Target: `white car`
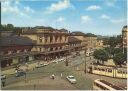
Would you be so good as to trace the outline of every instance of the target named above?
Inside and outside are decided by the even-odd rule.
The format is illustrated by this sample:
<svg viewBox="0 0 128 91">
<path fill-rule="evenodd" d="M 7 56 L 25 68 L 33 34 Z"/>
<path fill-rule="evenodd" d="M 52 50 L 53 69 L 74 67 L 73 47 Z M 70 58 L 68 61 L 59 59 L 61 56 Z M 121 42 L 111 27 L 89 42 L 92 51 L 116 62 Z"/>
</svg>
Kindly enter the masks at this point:
<svg viewBox="0 0 128 91">
<path fill-rule="evenodd" d="M 43 67 L 45 65 L 41 63 L 39 64 L 37 64 L 36 67 L 37 68 Z"/>
<path fill-rule="evenodd" d="M 73 84 L 77 83 L 76 82 L 76 78 L 75 80 L 74 76 L 70 75 L 72 76 L 68 76 L 66 77 L 69 82 Z"/>
<path fill-rule="evenodd" d="M 43 67 L 48 65 L 50 63 L 40 63 L 36 65 L 36 69 L 37 68 Z"/>
<path fill-rule="evenodd" d="M 46 66 L 50 63 L 45 63 L 42 65 Z"/>
</svg>

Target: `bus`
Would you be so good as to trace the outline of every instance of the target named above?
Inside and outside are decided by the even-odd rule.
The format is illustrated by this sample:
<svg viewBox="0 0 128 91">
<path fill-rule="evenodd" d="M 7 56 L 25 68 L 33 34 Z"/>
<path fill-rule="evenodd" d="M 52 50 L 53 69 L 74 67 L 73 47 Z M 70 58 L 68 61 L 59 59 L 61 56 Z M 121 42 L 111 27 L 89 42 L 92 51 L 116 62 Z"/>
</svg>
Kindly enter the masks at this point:
<svg viewBox="0 0 128 91">
<path fill-rule="evenodd" d="M 97 80 L 94 80 L 93 86 L 93 90 L 127 90 L 124 88 L 122 88 L 118 86 L 114 85 L 113 84 L 108 82 L 104 80 L 99 79 L 95 79 Z"/>
</svg>

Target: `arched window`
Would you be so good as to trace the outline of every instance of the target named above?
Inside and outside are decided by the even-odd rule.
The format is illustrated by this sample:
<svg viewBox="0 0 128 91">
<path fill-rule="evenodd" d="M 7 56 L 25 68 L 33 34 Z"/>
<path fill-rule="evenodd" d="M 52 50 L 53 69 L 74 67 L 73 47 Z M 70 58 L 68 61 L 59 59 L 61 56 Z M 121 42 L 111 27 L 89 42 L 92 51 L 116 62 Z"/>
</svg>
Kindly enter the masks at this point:
<svg viewBox="0 0 128 91">
<path fill-rule="evenodd" d="M 59 49 L 57 48 L 56 46 L 55 50 Z"/>
<path fill-rule="evenodd" d="M 40 44 L 42 42 L 42 38 L 40 36 L 39 40 Z"/>
<path fill-rule="evenodd" d="M 47 39 L 48 40 L 46 36 L 45 38 L 45 43 L 47 43 Z"/>
<path fill-rule="evenodd" d="M 57 42 L 58 38 L 58 36 L 55 36 L 55 42 Z"/>
<path fill-rule="evenodd" d="M 50 51 L 53 51 L 53 48 L 50 48 Z"/>
<path fill-rule="evenodd" d="M 53 36 L 50 36 L 50 42 L 51 44 L 53 40 Z"/>
<path fill-rule="evenodd" d="M 62 47 L 59 48 L 62 49 Z"/>
<path fill-rule="evenodd" d="M 62 40 L 62 36 L 60 36 L 60 43 Z"/>
<path fill-rule="evenodd" d="M 67 40 L 67 36 L 65 36 L 65 42 Z"/>
<path fill-rule="evenodd" d="M 41 48 L 39 48 L 39 49 L 41 53 Z"/>
</svg>

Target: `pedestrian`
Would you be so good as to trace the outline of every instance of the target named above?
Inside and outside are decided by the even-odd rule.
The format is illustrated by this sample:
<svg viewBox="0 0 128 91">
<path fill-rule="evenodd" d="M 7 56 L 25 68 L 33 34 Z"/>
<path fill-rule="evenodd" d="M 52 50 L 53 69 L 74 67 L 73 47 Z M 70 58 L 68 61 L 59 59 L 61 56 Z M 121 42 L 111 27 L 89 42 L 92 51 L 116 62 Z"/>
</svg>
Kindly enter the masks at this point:
<svg viewBox="0 0 128 91">
<path fill-rule="evenodd" d="M 4 88 L 5 84 L 5 81 L 2 81 L 2 85 Z"/>
<path fill-rule="evenodd" d="M 61 72 L 61 79 L 63 75 L 62 74 Z"/>
<path fill-rule="evenodd" d="M 6 78 L 1 79 L 2 82 L 2 86 L 5 87 L 5 84 Z"/>
<path fill-rule="evenodd" d="M 36 88 L 36 84 L 34 84 L 34 91 Z"/>
<path fill-rule="evenodd" d="M 53 79 L 55 79 L 55 75 L 53 73 L 52 78 Z"/>
</svg>

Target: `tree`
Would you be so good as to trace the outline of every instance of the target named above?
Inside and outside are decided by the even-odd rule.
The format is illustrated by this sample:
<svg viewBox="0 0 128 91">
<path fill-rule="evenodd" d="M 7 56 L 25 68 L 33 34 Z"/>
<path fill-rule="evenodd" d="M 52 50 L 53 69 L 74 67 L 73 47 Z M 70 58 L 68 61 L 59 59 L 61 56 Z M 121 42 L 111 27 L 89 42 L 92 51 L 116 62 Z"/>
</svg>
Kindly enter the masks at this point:
<svg viewBox="0 0 128 91">
<path fill-rule="evenodd" d="M 14 27 L 13 31 L 15 31 L 13 32 L 19 35 L 22 33 L 22 28 L 18 27 Z"/>
<path fill-rule="evenodd" d="M 7 28 L 12 29 L 15 27 L 11 24 L 7 24 Z"/>
<path fill-rule="evenodd" d="M 109 43 L 108 42 L 109 38 L 103 38 L 103 43 L 104 45 L 108 45 Z"/>
<path fill-rule="evenodd" d="M 84 37 L 85 33 L 78 31 L 74 31 L 76 32 L 72 32 L 72 34 L 77 35 L 83 35 Z"/>
<path fill-rule="evenodd" d="M 97 35 L 91 33 L 87 33 L 86 35 L 85 33 L 85 36 L 90 37 L 97 37 Z"/>
<path fill-rule="evenodd" d="M 14 27 L 12 24 L 2 25 L 1 23 L 0 28 L 0 30 L 3 31 L 13 31 Z"/>
<path fill-rule="evenodd" d="M 104 45 L 110 45 L 111 48 L 113 48 L 117 46 L 117 45 L 121 45 L 122 47 L 122 39 L 121 35 L 117 35 L 117 36 L 110 37 L 108 38 L 104 38 L 103 41 Z"/>
<path fill-rule="evenodd" d="M 117 43 L 116 37 L 110 37 L 108 41 L 108 42 L 111 48 L 112 47 L 116 47 Z"/>
<path fill-rule="evenodd" d="M 114 55 L 120 52 L 122 52 L 122 48 L 116 48 L 110 47 L 106 47 L 105 49 L 108 53 L 110 58 L 113 58 Z"/>
<path fill-rule="evenodd" d="M 117 39 L 116 40 L 117 44 L 120 44 L 122 47 L 122 44 L 123 40 L 121 35 L 117 35 Z"/>
<path fill-rule="evenodd" d="M 124 52 L 120 52 L 116 54 L 115 55 L 113 58 L 114 61 L 116 65 L 120 65 L 120 67 L 122 63 L 123 64 L 127 59 L 127 54 L 122 53 Z"/>
<path fill-rule="evenodd" d="M 0 24 L 0 31 L 4 30 L 4 28 L 2 24 Z"/>
<path fill-rule="evenodd" d="M 95 50 L 93 54 L 94 58 L 100 61 L 100 62 L 97 63 L 103 62 L 102 63 L 103 65 L 105 60 L 106 62 L 109 58 L 108 52 L 107 51 L 103 49 L 98 49 L 100 50 Z"/>
</svg>

